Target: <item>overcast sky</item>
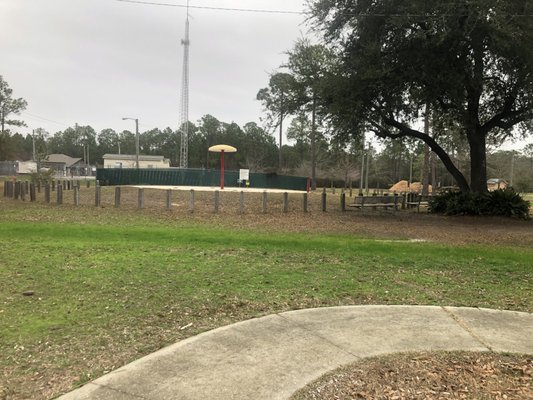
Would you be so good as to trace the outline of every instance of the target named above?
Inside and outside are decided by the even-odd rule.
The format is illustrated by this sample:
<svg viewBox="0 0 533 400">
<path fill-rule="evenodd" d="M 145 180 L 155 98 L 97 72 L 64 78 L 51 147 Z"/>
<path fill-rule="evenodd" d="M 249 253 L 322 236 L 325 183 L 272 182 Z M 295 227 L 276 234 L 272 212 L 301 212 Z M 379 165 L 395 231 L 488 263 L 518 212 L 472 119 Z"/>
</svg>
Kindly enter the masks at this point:
<svg viewBox="0 0 533 400">
<path fill-rule="evenodd" d="M 184 8 L 135 4 L 109 0 L 0 0 L 0 73 L 14 91 L 14 96 L 26 99 L 28 106 L 22 117 L 28 125 L 27 131 L 41 127 L 53 133 L 76 123 L 93 126 L 97 131 L 106 128 L 133 130 L 134 121 L 122 121 L 122 117 L 139 118 L 141 131 L 153 128 L 178 127 L 183 53 L 183 47 L 180 42 L 184 35 L 186 12 Z M 263 114 L 260 103 L 254 99 L 258 90 L 268 85 L 268 75 L 287 59 L 283 53 L 290 49 L 296 40 L 308 32 L 303 15 L 190 9 L 190 121 L 196 121 L 205 114 L 210 114 L 222 121 L 243 124 L 250 121 L 258 121 Z M 303 0 L 191 0 L 189 5 L 255 9 L 304 11 Z M 186 0 L 153 0 L 157 2 L 184 5 Z"/>
<path fill-rule="evenodd" d="M 133 121 L 123 121 L 122 117 L 139 118 L 141 132 L 156 127 L 178 129 L 179 119 L 183 50 L 180 40 L 184 37 L 186 8 L 126 3 L 113 0 L 0 0 L 0 73 L 14 91 L 14 96 L 26 99 L 29 107 L 22 115 L 28 126 L 26 132 L 41 127 L 52 133 L 77 123 L 91 126 L 98 131 L 106 128 L 135 130 Z M 263 114 L 260 103 L 255 99 L 258 90 L 268 85 L 269 74 L 286 61 L 285 52 L 290 49 L 298 38 L 309 34 L 304 15 L 210 10 L 191 8 L 190 13 L 190 105 L 189 120 L 194 122 L 208 113 L 225 122 L 235 121 L 241 126 L 250 121 L 259 122 Z M 190 6 L 238 8 L 272 10 L 305 11 L 304 0 L 190 0 Z M 145 0 L 167 4 L 186 5 L 186 0 Z M 504 148 L 522 148 L 523 142 L 505 144 Z"/>
</svg>

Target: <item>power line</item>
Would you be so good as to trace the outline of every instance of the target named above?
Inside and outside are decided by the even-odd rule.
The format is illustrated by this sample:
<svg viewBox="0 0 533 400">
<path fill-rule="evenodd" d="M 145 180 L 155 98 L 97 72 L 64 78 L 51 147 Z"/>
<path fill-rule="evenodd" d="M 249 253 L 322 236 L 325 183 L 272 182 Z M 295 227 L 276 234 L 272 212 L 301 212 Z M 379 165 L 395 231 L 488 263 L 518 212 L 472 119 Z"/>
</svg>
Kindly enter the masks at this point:
<svg viewBox="0 0 533 400">
<path fill-rule="evenodd" d="M 303 11 L 288 10 L 256 9 L 232 8 L 205 6 L 189 6 L 182 4 L 166 3 L 137 0 L 114 0 L 120 2 L 145 5 L 187 8 L 205 10 L 228 11 L 245 12 L 262 13 L 281 14 L 304 15 L 307 13 Z M 461 13 L 442 13 L 430 15 L 431 14 L 409 14 L 399 13 L 395 14 L 379 13 L 343 13 L 343 15 L 357 17 L 380 17 L 409 18 L 434 18 L 460 16 L 464 14 Z M 500 14 L 510 17 L 533 17 L 533 14 Z"/>
<path fill-rule="evenodd" d="M 301 11 L 283 10 L 252 9 L 238 8 L 212 7 L 210 6 L 190 6 L 179 4 L 167 3 L 153 2 L 137 0 L 116 0 L 116 1 L 128 3 L 148 5 L 159 6 L 177 7 L 181 8 L 200 9 L 209 10 L 226 11 L 249 12 L 261 13 L 284 14 L 305 14 Z"/>
<path fill-rule="evenodd" d="M 43 117 L 30 113 L 26 111 L 23 111 L 22 114 L 25 114 L 29 116 L 30 118 L 43 120 L 44 121 L 56 124 L 61 126 L 68 127 L 70 127 L 69 126 L 63 123 L 53 120 Z"/>
</svg>

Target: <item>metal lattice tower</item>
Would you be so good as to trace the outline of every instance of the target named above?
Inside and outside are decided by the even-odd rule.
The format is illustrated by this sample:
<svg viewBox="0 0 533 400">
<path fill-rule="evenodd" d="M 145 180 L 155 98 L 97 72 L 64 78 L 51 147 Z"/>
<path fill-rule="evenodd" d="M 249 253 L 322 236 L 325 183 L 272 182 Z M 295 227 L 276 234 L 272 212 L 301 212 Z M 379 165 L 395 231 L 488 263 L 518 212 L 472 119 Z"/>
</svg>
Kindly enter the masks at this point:
<svg viewBox="0 0 533 400">
<path fill-rule="evenodd" d="M 181 100 L 180 109 L 180 127 L 182 130 L 181 136 L 180 159 L 180 168 L 188 168 L 188 131 L 189 123 L 188 125 L 189 102 L 189 47 L 190 43 L 189 38 L 189 22 L 188 1 L 187 4 L 187 15 L 185 29 L 185 38 L 180 41 L 184 48 L 182 76 Z"/>
</svg>

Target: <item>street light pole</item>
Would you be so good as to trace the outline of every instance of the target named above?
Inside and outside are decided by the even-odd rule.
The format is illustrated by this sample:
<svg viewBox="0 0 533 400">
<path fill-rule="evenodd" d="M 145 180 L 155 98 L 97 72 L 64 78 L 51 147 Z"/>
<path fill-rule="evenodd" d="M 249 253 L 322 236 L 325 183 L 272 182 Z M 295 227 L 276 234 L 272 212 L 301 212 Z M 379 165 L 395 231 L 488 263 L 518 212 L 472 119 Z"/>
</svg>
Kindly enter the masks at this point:
<svg viewBox="0 0 533 400">
<path fill-rule="evenodd" d="M 135 121 L 136 129 L 136 168 L 139 169 L 139 136 L 138 119 L 136 118 L 124 117 L 121 119 L 126 120 L 133 120 Z"/>
</svg>

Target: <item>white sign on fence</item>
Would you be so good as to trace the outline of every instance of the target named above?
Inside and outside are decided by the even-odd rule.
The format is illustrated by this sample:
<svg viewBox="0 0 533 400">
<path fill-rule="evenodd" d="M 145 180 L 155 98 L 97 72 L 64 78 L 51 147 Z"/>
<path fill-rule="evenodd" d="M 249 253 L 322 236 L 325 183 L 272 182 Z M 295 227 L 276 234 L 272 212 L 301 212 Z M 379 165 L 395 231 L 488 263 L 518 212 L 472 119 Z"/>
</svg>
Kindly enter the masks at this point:
<svg viewBox="0 0 533 400">
<path fill-rule="evenodd" d="M 239 180 L 242 181 L 248 181 L 249 179 L 249 169 L 240 169 L 239 172 Z"/>
</svg>

